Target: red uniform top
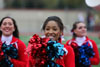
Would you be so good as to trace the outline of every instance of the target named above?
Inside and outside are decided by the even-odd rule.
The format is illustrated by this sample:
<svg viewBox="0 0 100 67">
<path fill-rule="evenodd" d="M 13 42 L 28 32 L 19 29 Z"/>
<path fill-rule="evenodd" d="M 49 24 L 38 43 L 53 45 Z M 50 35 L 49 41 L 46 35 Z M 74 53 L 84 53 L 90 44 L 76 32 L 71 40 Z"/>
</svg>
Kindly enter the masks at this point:
<svg viewBox="0 0 100 67">
<path fill-rule="evenodd" d="M 85 42 L 88 41 L 89 41 L 90 44 L 91 42 L 93 49 L 93 50 L 95 54 L 93 58 L 90 58 L 91 65 L 95 65 L 99 64 L 99 53 L 96 43 L 92 40 L 87 37 L 86 38 Z M 71 42 L 75 42 L 75 41 L 74 37 L 73 39 L 67 41 L 66 44 L 67 45 L 71 45 Z M 77 45 L 77 42 L 76 43 Z"/>
<path fill-rule="evenodd" d="M 69 46 L 65 45 L 63 46 L 67 49 L 68 53 L 64 55 L 62 59 L 58 59 L 57 58 L 56 63 L 63 66 L 64 67 L 75 67 L 75 58 L 73 49 Z M 36 61 L 36 59 L 33 59 L 32 56 L 29 56 L 29 62 L 27 66 L 30 67 L 34 67 L 34 65 Z"/>
<path fill-rule="evenodd" d="M 16 42 L 17 43 L 16 47 L 18 50 L 18 59 L 12 59 L 11 57 L 11 62 L 13 63 L 14 67 L 26 67 L 26 66 L 28 59 L 28 55 L 26 54 L 25 53 L 26 46 L 22 41 L 15 37 L 14 36 L 11 42 L 11 43 L 15 43 Z M 1 42 L 1 37 L 0 40 Z"/>
</svg>

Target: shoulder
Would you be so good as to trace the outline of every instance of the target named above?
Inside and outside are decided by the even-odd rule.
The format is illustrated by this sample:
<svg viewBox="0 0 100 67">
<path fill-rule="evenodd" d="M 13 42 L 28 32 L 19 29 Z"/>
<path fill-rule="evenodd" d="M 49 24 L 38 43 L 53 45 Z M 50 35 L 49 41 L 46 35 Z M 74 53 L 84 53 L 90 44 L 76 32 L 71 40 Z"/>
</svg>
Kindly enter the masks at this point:
<svg viewBox="0 0 100 67">
<path fill-rule="evenodd" d="M 22 40 L 18 39 L 18 41 L 20 44 L 24 44 L 25 46 L 25 44 Z"/>
<path fill-rule="evenodd" d="M 19 47 L 23 46 L 21 47 L 26 47 L 25 43 L 21 40 L 19 38 L 13 37 L 13 41 L 16 41 L 18 45 L 18 47 L 21 46 Z"/>
<path fill-rule="evenodd" d="M 87 40 L 92 47 L 95 48 L 93 47 L 97 46 L 96 42 L 93 40 L 87 37 Z"/>
<path fill-rule="evenodd" d="M 67 61 L 69 59 L 71 61 L 69 58 L 71 58 L 72 59 L 73 57 L 73 61 L 75 56 L 73 48 L 70 46 L 65 45 L 64 47 L 67 49 L 68 53 L 64 55 L 64 57 Z"/>
<path fill-rule="evenodd" d="M 88 41 L 95 42 L 95 41 L 88 37 L 86 37 L 87 42 Z"/>
<path fill-rule="evenodd" d="M 66 45 L 70 45 L 72 41 L 73 40 L 68 40 L 67 42 L 66 40 Z"/>
<path fill-rule="evenodd" d="M 97 43 L 93 40 L 87 37 L 87 40 L 93 44 L 95 44 Z"/>
<path fill-rule="evenodd" d="M 93 40 L 89 40 L 89 41 L 92 45 L 93 49 L 94 48 L 96 47 L 97 49 L 97 45 L 95 41 Z"/>
<path fill-rule="evenodd" d="M 95 41 L 90 39 L 90 41 L 93 43 L 97 43 Z"/>
<path fill-rule="evenodd" d="M 68 40 L 68 41 L 65 42 L 67 43 L 71 41 L 72 40 Z"/>
<path fill-rule="evenodd" d="M 73 52 L 73 48 L 71 46 L 65 45 L 64 46 L 68 51 L 69 52 Z"/>
</svg>

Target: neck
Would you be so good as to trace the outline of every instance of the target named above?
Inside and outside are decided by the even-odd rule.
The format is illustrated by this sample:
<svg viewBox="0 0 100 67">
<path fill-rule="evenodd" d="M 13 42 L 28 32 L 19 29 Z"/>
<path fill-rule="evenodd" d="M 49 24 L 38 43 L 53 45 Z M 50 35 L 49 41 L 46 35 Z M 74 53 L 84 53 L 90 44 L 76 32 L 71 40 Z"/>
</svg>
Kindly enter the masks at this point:
<svg viewBox="0 0 100 67">
<path fill-rule="evenodd" d="M 8 35 L 10 36 L 4 35 L 1 36 L 4 37 L 8 37 L 6 38 L 11 37 L 14 35 Z"/>
<path fill-rule="evenodd" d="M 77 39 L 75 40 L 79 42 L 87 40 L 86 39 L 85 35 L 84 37 L 78 37 L 74 38 Z"/>
<path fill-rule="evenodd" d="M 2 35 L 1 40 L 3 44 L 4 42 L 8 45 L 11 43 L 13 36 L 14 35 L 6 36 Z"/>
</svg>

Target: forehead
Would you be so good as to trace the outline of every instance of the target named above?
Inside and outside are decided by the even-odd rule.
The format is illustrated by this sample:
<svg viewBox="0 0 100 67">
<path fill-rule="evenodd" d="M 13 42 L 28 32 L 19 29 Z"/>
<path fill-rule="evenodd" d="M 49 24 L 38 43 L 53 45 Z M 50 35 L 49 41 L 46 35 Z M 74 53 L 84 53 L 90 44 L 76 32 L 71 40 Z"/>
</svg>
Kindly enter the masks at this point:
<svg viewBox="0 0 100 67">
<path fill-rule="evenodd" d="M 2 21 L 5 22 L 13 22 L 12 19 L 8 18 L 6 18 Z"/>
<path fill-rule="evenodd" d="M 84 23 L 79 23 L 78 22 L 77 27 L 86 26 Z"/>
<path fill-rule="evenodd" d="M 48 26 L 52 27 L 50 26 L 54 27 L 58 27 L 58 26 L 57 22 L 53 21 L 49 21 L 46 26 L 47 27 Z"/>
</svg>

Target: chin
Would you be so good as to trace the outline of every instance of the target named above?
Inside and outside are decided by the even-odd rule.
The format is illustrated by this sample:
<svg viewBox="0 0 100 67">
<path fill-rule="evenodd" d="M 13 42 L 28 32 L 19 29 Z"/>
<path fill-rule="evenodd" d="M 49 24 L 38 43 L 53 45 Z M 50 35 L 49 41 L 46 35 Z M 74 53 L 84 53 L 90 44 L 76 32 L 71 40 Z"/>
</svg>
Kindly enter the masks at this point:
<svg viewBox="0 0 100 67">
<path fill-rule="evenodd" d="M 83 37 L 87 35 L 82 35 L 79 37 Z"/>
<path fill-rule="evenodd" d="M 50 39 L 53 41 L 55 41 L 55 39 Z"/>
<path fill-rule="evenodd" d="M 4 34 L 4 36 L 10 36 L 12 34 Z"/>
</svg>

